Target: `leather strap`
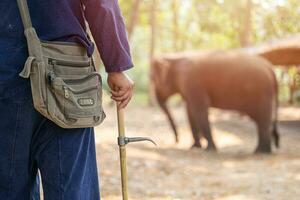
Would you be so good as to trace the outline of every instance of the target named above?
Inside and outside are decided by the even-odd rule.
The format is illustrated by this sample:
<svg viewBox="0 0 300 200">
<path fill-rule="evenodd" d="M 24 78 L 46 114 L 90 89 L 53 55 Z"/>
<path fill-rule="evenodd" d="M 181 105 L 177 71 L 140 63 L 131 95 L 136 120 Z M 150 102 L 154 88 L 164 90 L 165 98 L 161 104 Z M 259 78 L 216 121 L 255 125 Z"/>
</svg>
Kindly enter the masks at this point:
<svg viewBox="0 0 300 200">
<path fill-rule="evenodd" d="M 27 0 L 17 0 L 18 5 L 22 20 L 23 24 L 25 29 L 32 28 L 32 24 L 29 11 L 28 7 Z"/>
</svg>

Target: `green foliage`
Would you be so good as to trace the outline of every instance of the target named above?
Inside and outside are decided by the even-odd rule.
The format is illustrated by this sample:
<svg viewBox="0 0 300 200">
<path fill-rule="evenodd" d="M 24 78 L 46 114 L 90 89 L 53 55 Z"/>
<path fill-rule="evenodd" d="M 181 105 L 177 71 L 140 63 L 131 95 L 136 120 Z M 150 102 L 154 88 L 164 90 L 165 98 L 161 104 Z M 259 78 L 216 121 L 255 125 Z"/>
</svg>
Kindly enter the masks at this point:
<svg viewBox="0 0 300 200">
<path fill-rule="evenodd" d="M 156 0 L 156 4 L 157 8 L 156 13 L 157 22 L 156 31 L 156 40 L 155 51 L 156 55 L 168 52 L 174 52 L 174 12 L 176 12 L 178 17 L 177 26 L 177 51 L 187 51 L 209 49 L 228 49 L 240 47 L 239 34 L 241 24 L 244 12 L 245 0 Z M 283 38 L 296 33 L 300 33 L 300 5 L 299 0 L 253 0 L 251 34 L 250 33 L 252 45 L 278 38 Z M 130 71 L 130 73 L 136 81 L 137 91 L 146 92 L 148 88 L 148 81 L 150 41 L 151 36 L 150 15 L 150 10 L 153 0 L 141 0 L 139 17 L 131 39 L 131 46 L 136 68 Z M 127 24 L 129 24 L 131 14 L 134 12 L 132 4 L 136 0 L 120 0 L 120 4 Z M 174 1 L 177 3 L 177 11 L 172 6 Z"/>
<path fill-rule="evenodd" d="M 257 6 L 254 18 L 255 20 L 255 30 L 253 33 L 255 36 L 257 42 L 269 40 L 275 38 L 280 38 L 285 37 L 288 35 L 295 34 L 300 32 L 300 26 L 299 22 L 300 18 L 300 5 L 298 0 L 286 0 L 278 1 L 280 0 L 275 1 L 267 0 L 261 7 Z"/>
</svg>

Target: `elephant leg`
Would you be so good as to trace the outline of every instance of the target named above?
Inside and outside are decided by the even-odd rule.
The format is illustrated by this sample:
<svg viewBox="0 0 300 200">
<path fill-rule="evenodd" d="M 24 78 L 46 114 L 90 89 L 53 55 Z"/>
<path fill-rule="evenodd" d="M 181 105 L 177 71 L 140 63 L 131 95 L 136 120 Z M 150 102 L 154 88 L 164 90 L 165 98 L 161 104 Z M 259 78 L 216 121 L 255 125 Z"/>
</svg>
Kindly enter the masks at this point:
<svg viewBox="0 0 300 200">
<path fill-rule="evenodd" d="M 260 116 L 256 116 L 258 117 L 255 119 L 258 131 L 258 144 L 255 153 L 271 153 L 272 150 L 271 147 L 272 131 L 271 114 L 268 113 L 270 112 L 266 112 L 264 113 L 260 113 Z"/>
<path fill-rule="evenodd" d="M 211 131 L 211 130 L 208 117 L 208 107 L 206 107 L 202 109 L 201 110 L 199 114 L 198 112 L 199 120 L 198 124 L 199 122 L 200 129 L 206 139 L 208 144 L 206 150 L 209 151 L 216 151 L 217 149 L 212 136 Z"/>
<path fill-rule="evenodd" d="M 208 116 L 208 106 L 205 105 L 207 104 L 202 104 L 198 102 L 194 104 L 190 102 L 187 102 L 188 108 L 188 115 L 190 120 L 191 126 L 194 127 L 194 131 L 193 128 L 192 128 L 195 144 L 196 146 L 198 141 L 200 145 L 200 134 L 201 132 L 207 141 L 208 145 L 206 150 L 211 151 L 216 151 L 216 146 L 213 140 L 209 123 Z"/>
<path fill-rule="evenodd" d="M 262 125 L 258 127 L 258 135 L 259 133 L 258 145 L 256 149 L 255 153 L 271 153 L 271 140 L 270 127 L 268 126 L 262 126 Z"/>
<path fill-rule="evenodd" d="M 191 148 L 201 148 L 202 146 L 201 147 L 200 136 L 200 129 L 198 124 L 197 121 L 196 113 L 193 113 L 192 107 L 191 109 L 190 106 L 187 106 L 187 113 L 189 122 L 193 137 L 194 141 L 194 143 Z"/>
</svg>

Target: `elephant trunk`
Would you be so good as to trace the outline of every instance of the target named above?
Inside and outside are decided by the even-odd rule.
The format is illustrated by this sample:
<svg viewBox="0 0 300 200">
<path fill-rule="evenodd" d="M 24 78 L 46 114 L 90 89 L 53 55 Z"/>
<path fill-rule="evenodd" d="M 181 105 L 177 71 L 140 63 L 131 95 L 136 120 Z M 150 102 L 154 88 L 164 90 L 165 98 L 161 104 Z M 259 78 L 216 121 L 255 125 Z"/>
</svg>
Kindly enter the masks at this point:
<svg viewBox="0 0 300 200">
<path fill-rule="evenodd" d="M 158 94 L 157 96 L 156 94 L 159 105 L 163 111 L 166 115 L 170 123 L 172 130 L 173 130 L 176 142 L 177 144 L 179 141 L 178 135 L 177 131 L 177 128 L 172 116 L 168 108 L 166 103 L 166 99 L 161 98 Z"/>
</svg>

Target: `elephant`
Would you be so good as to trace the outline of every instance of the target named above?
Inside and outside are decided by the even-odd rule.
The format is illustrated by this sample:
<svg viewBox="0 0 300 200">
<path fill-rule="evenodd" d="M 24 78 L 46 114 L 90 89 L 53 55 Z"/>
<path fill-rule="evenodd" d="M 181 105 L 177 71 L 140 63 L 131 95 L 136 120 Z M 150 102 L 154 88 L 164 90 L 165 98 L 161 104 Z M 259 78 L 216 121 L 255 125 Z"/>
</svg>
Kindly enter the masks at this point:
<svg viewBox="0 0 300 200">
<path fill-rule="evenodd" d="M 201 148 L 200 136 L 203 136 L 207 141 L 207 146 L 206 150 L 213 151 L 217 151 L 211 132 L 208 114 L 210 107 L 228 110 L 235 110 L 250 117 L 255 122 L 258 132 L 258 144 L 255 152 L 260 153 L 272 153 L 272 139 L 274 139 L 276 147 L 279 148 L 279 134 L 277 130 L 278 85 L 271 63 L 265 59 L 255 55 L 251 55 L 237 51 L 206 51 L 208 52 L 180 53 L 176 53 L 157 57 L 152 60 L 150 76 L 157 102 L 168 118 L 171 126 L 175 135 L 176 142 L 178 142 L 178 137 L 177 128 L 166 103 L 170 96 L 176 94 L 180 94 L 186 106 L 187 115 L 194 141 L 193 147 Z"/>
</svg>

